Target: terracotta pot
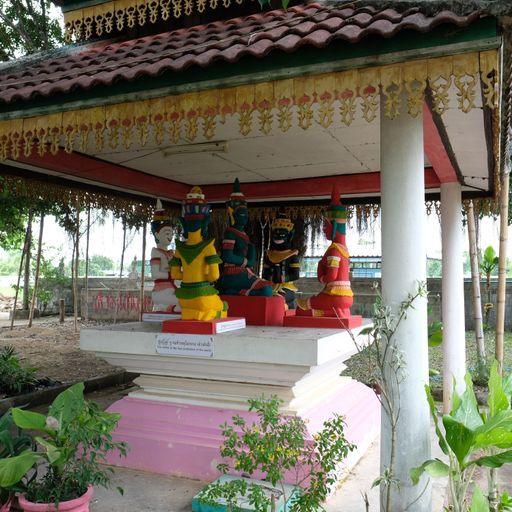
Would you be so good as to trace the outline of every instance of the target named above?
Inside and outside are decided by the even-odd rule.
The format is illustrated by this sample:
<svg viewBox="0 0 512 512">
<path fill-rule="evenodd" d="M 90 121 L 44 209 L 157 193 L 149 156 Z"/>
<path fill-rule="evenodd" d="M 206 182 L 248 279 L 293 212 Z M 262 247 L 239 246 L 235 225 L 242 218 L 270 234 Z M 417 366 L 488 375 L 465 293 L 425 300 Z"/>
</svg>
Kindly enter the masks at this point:
<svg viewBox="0 0 512 512">
<path fill-rule="evenodd" d="M 26 512 L 89 512 L 89 503 L 93 493 L 93 487 L 89 485 L 87 492 L 80 497 L 72 500 L 60 502 L 57 507 L 53 504 L 37 503 L 33 503 L 27 500 L 24 495 L 20 495 L 18 499 L 21 509 Z"/>
</svg>

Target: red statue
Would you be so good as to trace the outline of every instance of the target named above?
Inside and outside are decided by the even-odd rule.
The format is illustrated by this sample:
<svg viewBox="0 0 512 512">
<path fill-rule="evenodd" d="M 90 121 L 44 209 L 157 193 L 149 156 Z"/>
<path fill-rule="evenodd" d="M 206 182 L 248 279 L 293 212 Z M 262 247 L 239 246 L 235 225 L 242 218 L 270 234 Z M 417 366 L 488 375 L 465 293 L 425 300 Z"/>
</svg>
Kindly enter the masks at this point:
<svg viewBox="0 0 512 512">
<path fill-rule="evenodd" d="M 346 207 L 341 205 L 338 187 L 333 187 L 331 202 L 324 215 L 324 235 L 332 242 L 318 264 L 317 273 L 318 279 L 324 286 L 323 290 L 318 294 L 307 299 L 301 299 L 297 300 L 296 316 L 301 316 L 350 318 L 350 308 L 353 303 L 353 295 L 349 278 L 349 255 L 346 245 L 346 220 L 347 214 Z"/>
</svg>

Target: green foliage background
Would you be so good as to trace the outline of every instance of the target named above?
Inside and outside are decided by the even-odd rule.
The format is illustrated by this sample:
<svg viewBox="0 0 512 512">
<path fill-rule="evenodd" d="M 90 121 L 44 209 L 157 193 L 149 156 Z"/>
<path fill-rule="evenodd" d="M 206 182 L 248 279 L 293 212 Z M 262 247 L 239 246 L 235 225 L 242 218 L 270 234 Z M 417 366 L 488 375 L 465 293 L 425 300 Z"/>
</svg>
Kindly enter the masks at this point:
<svg viewBox="0 0 512 512">
<path fill-rule="evenodd" d="M 52 3 L 48 0 L 0 0 L 0 47 L 0 61 L 7 61 L 40 51 L 48 50 L 63 44 L 63 34 L 59 20 L 48 16 Z"/>
</svg>

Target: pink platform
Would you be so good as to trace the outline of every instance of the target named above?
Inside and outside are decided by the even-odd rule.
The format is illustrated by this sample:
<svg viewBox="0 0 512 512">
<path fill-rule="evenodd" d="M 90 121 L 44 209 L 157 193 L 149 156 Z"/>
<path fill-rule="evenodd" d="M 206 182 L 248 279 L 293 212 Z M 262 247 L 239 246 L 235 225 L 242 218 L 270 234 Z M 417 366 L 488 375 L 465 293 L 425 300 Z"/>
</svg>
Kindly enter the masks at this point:
<svg viewBox="0 0 512 512">
<path fill-rule="evenodd" d="M 126 397 L 112 405 L 108 411 L 121 413 L 122 418 L 114 437 L 116 441 L 126 441 L 131 447 L 125 460 L 115 456 L 110 456 L 109 463 L 125 467 L 159 473 L 206 480 L 212 480 L 219 476 L 216 466 L 220 460 L 218 448 L 222 441 L 219 425 L 230 420 L 233 415 L 239 414 L 252 421 L 254 414 L 237 410 L 190 405 Z M 349 381 L 338 394 L 318 403 L 304 414 L 303 418 L 308 421 L 310 435 L 320 429 L 324 421 L 336 412 L 344 416 L 347 425 L 345 431 L 347 439 L 357 445 L 358 449 L 350 455 L 346 463 L 348 468 L 353 467 L 375 438 L 380 428 L 380 404 L 371 389 L 356 381 Z"/>
</svg>

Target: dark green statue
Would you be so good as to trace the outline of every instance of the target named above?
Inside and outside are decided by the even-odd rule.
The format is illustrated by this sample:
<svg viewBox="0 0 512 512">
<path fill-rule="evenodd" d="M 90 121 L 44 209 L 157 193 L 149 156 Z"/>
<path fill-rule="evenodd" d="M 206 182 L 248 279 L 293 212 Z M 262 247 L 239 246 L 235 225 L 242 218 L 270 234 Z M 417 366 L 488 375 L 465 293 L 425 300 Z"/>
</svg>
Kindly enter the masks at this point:
<svg viewBox="0 0 512 512">
<path fill-rule="evenodd" d="M 236 178 L 232 194 L 227 202 L 227 206 L 230 224 L 224 235 L 221 257 L 224 263 L 221 282 L 225 295 L 273 296 L 272 283 L 259 278 L 253 271 L 256 255 L 256 250 L 245 231 L 248 220 L 248 210 L 246 200 L 240 189 L 240 183 Z"/>
</svg>

